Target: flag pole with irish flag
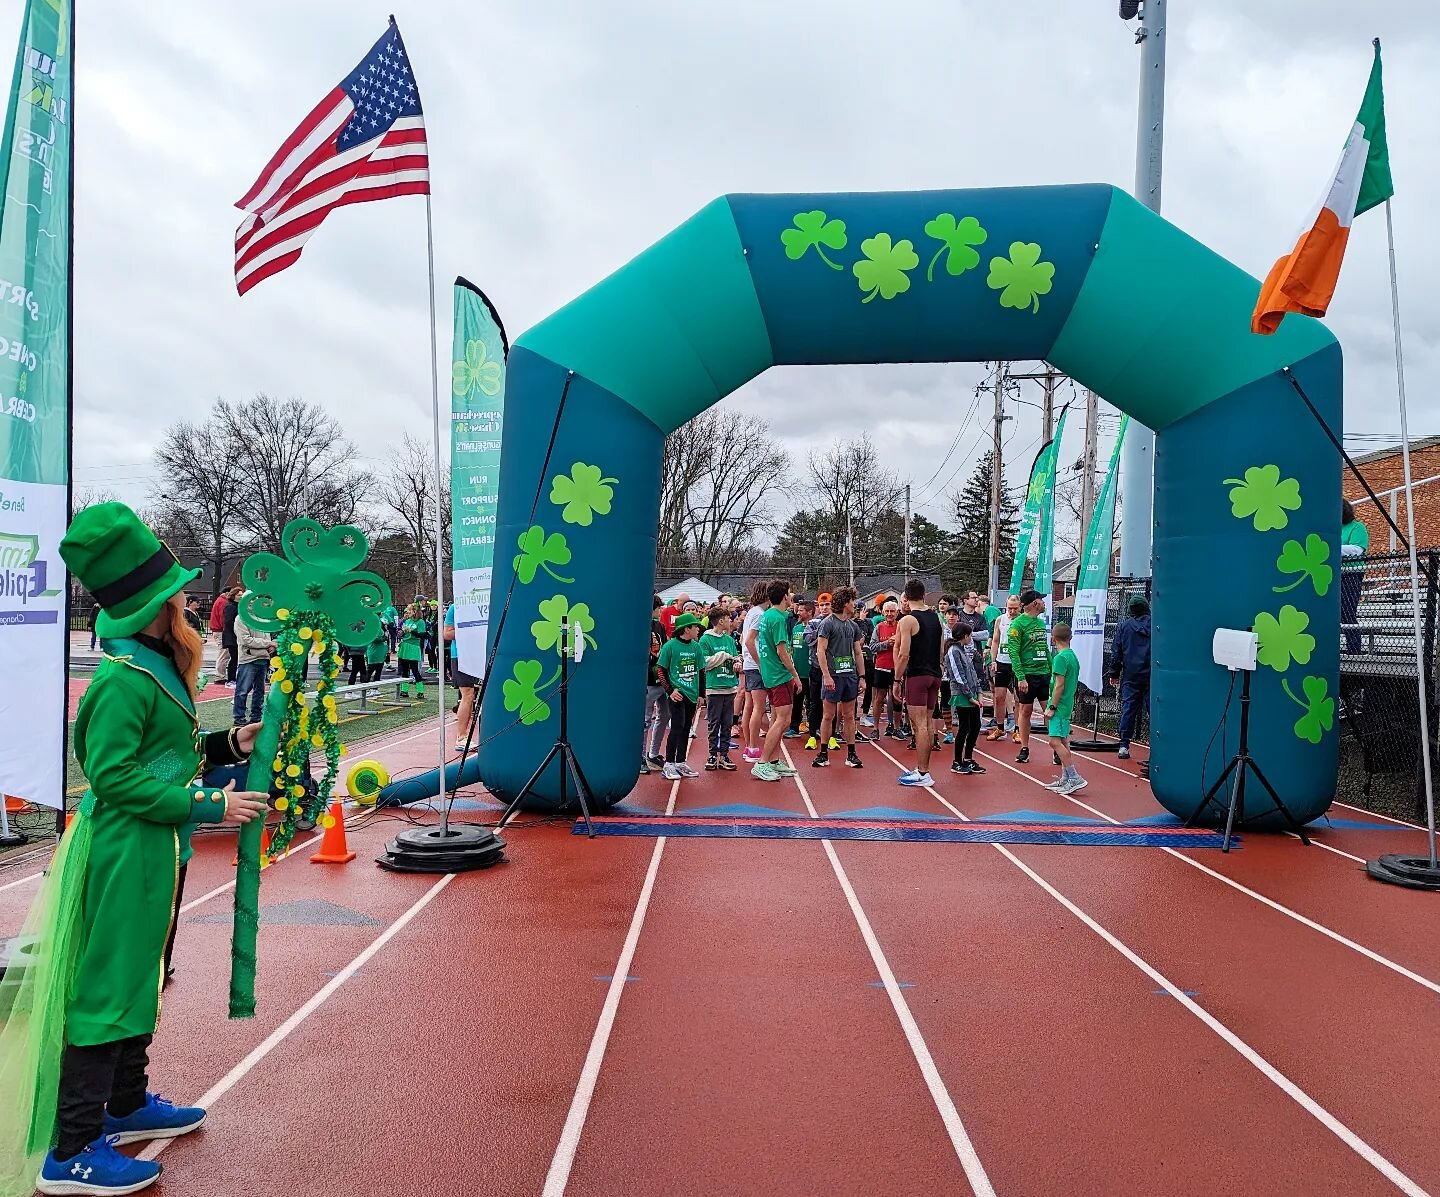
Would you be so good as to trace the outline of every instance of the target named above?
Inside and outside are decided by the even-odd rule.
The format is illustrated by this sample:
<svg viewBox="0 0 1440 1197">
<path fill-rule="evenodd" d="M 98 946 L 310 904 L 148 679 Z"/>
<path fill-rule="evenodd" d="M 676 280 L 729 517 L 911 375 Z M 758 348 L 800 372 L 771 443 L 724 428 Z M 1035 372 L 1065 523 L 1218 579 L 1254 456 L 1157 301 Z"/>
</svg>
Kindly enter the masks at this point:
<svg viewBox="0 0 1440 1197">
<path fill-rule="evenodd" d="M 1263 284 L 1252 318 L 1252 331 L 1265 336 L 1274 332 L 1288 312 L 1323 317 L 1333 296 L 1353 218 L 1383 204 L 1385 208 L 1390 288 L 1411 591 L 1414 647 L 1428 841 L 1428 859 L 1384 857 L 1368 864 L 1367 871 L 1378 879 L 1430 889 L 1440 888 L 1440 861 L 1437 857 L 1436 822 L 1431 755 L 1430 728 L 1413 505 L 1413 486 L 1392 205 L 1394 191 L 1386 133 L 1380 41 L 1376 37 L 1372 67 L 1365 94 L 1328 191 L 1315 218 L 1301 236 L 1293 252 L 1277 261 Z"/>
</svg>

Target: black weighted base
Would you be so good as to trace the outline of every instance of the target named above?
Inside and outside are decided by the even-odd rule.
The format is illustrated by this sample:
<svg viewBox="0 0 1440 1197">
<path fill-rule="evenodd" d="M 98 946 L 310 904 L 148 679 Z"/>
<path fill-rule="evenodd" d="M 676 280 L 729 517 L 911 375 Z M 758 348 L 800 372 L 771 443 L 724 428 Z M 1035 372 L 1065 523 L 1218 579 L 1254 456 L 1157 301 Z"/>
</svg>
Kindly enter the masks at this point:
<svg viewBox="0 0 1440 1197">
<path fill-rule="evenodd" d="M 445 827 L 427 827 L 405 831 L 387 843 L 384 854 L 377 859 L 377 864 L 390 871 L 416 873 L 451 873 L 488 868 L 504 860 L 504 842 L 489 829 L 466 824 Z"/>
<path fill-rule="evenodd" d="M 1404 887 L 1428 890 L 1440 890 L 1440 869 L 1431 865 L 1428 856 L 1415 857 L 1396 854 L 1387 854 L 1366 863 L 1366 872 L 1376 880 Z"/>
<path fill-rule="evenodd" d="M 1085 740 L 1072 740 L 1069 745 L 1072 750 L 1091 753 L 1106 752 L 1118 752 L 1120 747 L 1117 741 L 1093 739 Z"/>
</svg>

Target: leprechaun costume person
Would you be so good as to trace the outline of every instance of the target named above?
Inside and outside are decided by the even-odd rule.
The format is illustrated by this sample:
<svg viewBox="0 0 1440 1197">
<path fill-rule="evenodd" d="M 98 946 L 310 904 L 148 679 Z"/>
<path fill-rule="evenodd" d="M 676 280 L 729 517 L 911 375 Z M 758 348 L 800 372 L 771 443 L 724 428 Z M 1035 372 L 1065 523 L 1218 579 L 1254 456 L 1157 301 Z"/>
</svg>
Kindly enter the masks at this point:
<svg viewBox="0 0 1440 1197">
<path fill-rule="evenodd" d="M 144 1189 L 158 1177 L 161 1166 L 121 1155 L 116 1144 L 181 1135 L 202 1125 L 204 1109 L 179 1107 L 148 1091 L 148 1050 L 159 1016 L 166 944 L 175 912 L 180 864 L 195 823 L 245 823 L 265 812 L 264 796 L 197 784 L 207 767 L 241 761 L 255 738 L 253 727 L 203 735 L 195 715 L 194 690 L 203 643 L 184 618 L 182 590 L 199 572 L 186 570 L 127 506 L 106 502 L 78 512 L 60 546 L 61 557 L 102 608 L 95 627 L 105 656 L 79 705 L 74 731 L 75 755 L 91 785 L 70 828 L 66 831 L 23 934 L 34 946 L 0 1036 L 0 1197 L 25 1194 L 120 1194 Z"/>
</svg>

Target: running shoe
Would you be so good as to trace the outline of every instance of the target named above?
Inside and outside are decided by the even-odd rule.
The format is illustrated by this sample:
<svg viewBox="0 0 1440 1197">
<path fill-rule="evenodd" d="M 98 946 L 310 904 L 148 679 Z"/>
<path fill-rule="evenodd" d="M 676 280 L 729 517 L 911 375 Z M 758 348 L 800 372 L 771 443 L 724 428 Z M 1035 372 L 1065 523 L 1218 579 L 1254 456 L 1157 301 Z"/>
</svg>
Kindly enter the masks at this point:
<svg viewBox="0 0 1440 1197">
<path fill-rule="evenodd" d="M 813 751 L 817 748 L 818 744 L 817 738 L 815 736 L 811 736 L 806 741 L 803 748 L 807 751 Z"/>
<path fill-rule="evenodd" d="M 1065 783 L 1067 779 L 1062 776 L 1044 784 L 1044 788 L 1058 792 Z"/>
<path fill-rule="evenodd" d="M 647 759 L 642 756 L 642 759 L 639 771 L 640 775 L 648 775 L 653 771 Z"/>
<path fill-rule="evenodd" d="M 899 776 L 898 780 L 900 784 L 909 784 L 910 780 L 920 775 L 918 770 L 912 768 L 905 771 Z"/>
<path fill-rule="evenodd" d="M 110 1144 L 120 1144 L 144 1140 L 178 1137 L 199 1128 L 205 1122 L 206 1110 L 200 1107 L 180 1107 L 157 1094 L 147 1092 L 145 1104 L 124 1118 L 117 1118 L 105 1113 L 103 1131 Z"/>
<path fill-rule="evenodd" d="M 963 762 L 954 762 L 950 767 L 950 771 L 955 774 L 968 774 L 970 771 Z"/>
<path fill-rule="evenodd" d="M 1029 751 L 1028 747 L 1022 747 L 1016 757 L 1016 764 L 1022 764 L 1027 763 L 1029 759 Z"/>
<path fill-rule="evenodd" d="M 704 766 L 705 771 L 714 771 L 719 768 L 718 759 L 715 754 L 710 754 Z"/>
<path fill-rule="evenodd" d="M 984 738 L 989 741 L 997 741 L 1003 738 L 1005 733 L 998 727 L 992 727 Z"/>
<path fill-rule="evenodd" d="M 854 737 L 854 743 L 872 743 L 876 742 L 876 738 L 856 730 Z"/>
<path fill-rule="evenodd" d="M 822 748 L 812 760 L 811 767 L 816 768 L 825 767 L 829 765 L 828 751 Z"/>
<path fill-rule="evenodd" d="M 1019 743 L 1021 738 L 1018 728 L 1011 731 L 1011 738 L 1014 743 Z"/>
<path fill-rule="evenodd" d="M 778 759 L 771 763 L 776 772 L 783 777 L 797 776 L 798 771 L 786 761 L 782 759 Z"/>
<path fill-rule="evenodd" d="M 746 748 L 743 753 L 744 759 L 753 763 L 759 762 L 762 754 L 758 748 Z"/>
<path fill-rule="evenodd" d="M 77 1154 L 64 1161 L 56 1160 L 53 1150 L 47 1155 L 34 1187 L 41 1193 L 92 1195 L 133 1193 L 152 1185 L 162 1172 L 160 1163 L 130 1158 L 116 1150 L 116 1136 L 98 1138 Z"/>
<path fill-rule="evenodd" d="M 839 743 L 836 737 L 831 736 L 828 743 L 829 750 L 835 750 L 839 748 Z"/>
<path fill-rule="evenodd" d="M 735 763 L 726 755 L 721 755 L 718 760 L 718 768 L 723 771 L 735 771 L 736 767 Z"/>
<path fill-rule="evenodd" d="M 661 754 L 655 753 L 646 758 L 651 766 L 655 768 L 663 768 L 666 762 L 664 758 Z"/>
<path fill-rule="evenodd" d="M 859 722 L 862 726 L 871 727 L 875 727 L 876 725 L 874 719 L 868 715 L 864 715 L 860 717 Z"/>
<path fill-rule="evenodd" d="M 678 772 L 685 778 L 694 778 L 699 776 L 698 772 L 684 762 L 680 762 L 676 766 Z"/>
<path fill-rule="evenodd" d="M 663 778 L 667 780 L 676 781 L 683 779 L 684 775 L 678 771 L 674 763 L 669 762 L 665 762 L 661 770 Z"/>
<path fill-rule="evenodd" d="M 854 768 L 863 768 L 863 761 L 856 752 L 852 749 L 847 753 L 846 766 Z"/>
<path fill-rule="evenodd" d="M 1072 794 L 1086 787 L 1088 783 L 1085 779 L 1077 774 L 1064 781 L 1057 789 L 1058 793 L 1065 796 Z"/>
<path fill-rule="evenodd" d="M 931 787 L 934 783 L 932 775 L 927 772 L 913 772 L 900 778 L 900 784 L 909 787 Z"/>
<path fill-rule="evenodd" d="M 1128 746 L 1122 744 L 1117 752 L 1118 759 L 1126 760 L 1130 758 L 1130 751 Z"/>
<path fill-rule="evenodd" d="M 782 780 L 780 773 L 776 771 L 772 765 L 764 762 L 759 762 L 754 765 L 751 771 L 752 777 L 767 782 L 778 782 Z"/>
<path fill-rule="evenodd" d="M 966 772 L 972 774 L 984 774 L 988 771 L 973 760 L 968 760 L 964 762 Z"/>
<path fill-rule="evenodd" d="M 953 733 L 945 732 L 942 739 L 942 744 L 947 746 L 954 744 L 954 737 Z"/>
</svg>

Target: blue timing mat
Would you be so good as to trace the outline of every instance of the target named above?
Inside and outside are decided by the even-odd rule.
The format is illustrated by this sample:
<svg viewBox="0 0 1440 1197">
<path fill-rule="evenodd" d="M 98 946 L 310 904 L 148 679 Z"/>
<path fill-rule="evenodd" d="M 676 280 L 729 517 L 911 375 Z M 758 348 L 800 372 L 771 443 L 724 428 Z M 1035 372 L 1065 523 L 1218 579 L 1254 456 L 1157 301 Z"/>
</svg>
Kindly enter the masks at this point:
<svg viewBox="0 0 1440 1197">
<path fill-rule="evenodd" d="M 765 818 L 709 816 L 680 816 L 634 819 L 597 818 L 593 824 L 596 836 L 739 838 L 916 842 L 1037 844 L 1141 847 L 1220 848 L 1223 837 L 1212 829 L 1071 823 L 1038 825 L 1034 823 L 967 822 L 945 819 L 869 820 L 852 818 L 816 819 L 797 817 Z M 574 834 L 585 834 L 584 823 L 576 821 Z"/>
</svg>

